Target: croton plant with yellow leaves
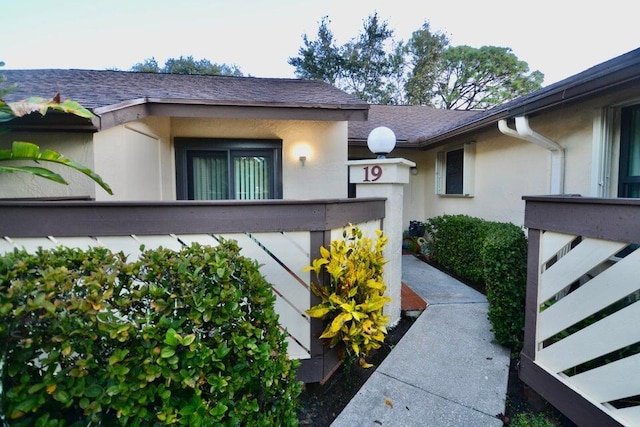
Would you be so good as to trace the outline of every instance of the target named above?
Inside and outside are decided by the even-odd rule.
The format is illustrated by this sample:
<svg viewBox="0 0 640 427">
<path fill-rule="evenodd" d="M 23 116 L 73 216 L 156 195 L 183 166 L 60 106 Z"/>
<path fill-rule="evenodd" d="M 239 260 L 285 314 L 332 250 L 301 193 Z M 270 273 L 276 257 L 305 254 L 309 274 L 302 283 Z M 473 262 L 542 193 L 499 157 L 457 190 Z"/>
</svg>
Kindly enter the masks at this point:
<svg viewBox="0 0 640 427">
<path fill-rule="evenodd" d="M 321 298 L 321 302 L 306 311 L 309 316 L 326 320 L 327 324 L 320 338 L 332 347 L 342 343 L 344 347 L 343 359 L 358 359 L 360 366 L 367 368 L 373 366 L 365 361 L 370 351 L 381 347 L 387 333 L 386 326 L 390 318 L 383 314 L 384 305 L 392 300 L 385 295 L 386 286 L 383 281 L 383 267 L 386 262 L 382 253 L 387 241 L 381 230 L 376 230 L 376 238 L 365 237 L 358 226 L 349 225 L 343 232 L 343 240 L 333 240 L 329 249 L 320 247 L 320 257 L 312 261 L 312 265 L 305 267 L 304 271 L 313 271 L 319 281 L 310 283 L 312 291 Z M 325 272 L 328 276 L 327 283 L 322 284 L 321 278 Z"/>
</svg>

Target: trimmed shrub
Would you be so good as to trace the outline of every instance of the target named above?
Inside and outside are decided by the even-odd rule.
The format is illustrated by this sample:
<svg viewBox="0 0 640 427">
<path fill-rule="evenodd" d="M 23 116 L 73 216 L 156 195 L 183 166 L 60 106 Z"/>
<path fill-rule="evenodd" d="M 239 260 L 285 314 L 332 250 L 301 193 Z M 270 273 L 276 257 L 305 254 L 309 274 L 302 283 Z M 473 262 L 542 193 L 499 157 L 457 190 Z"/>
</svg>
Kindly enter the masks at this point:
<svg viewBox="0 0 640 427">
<path fill-rule="evenodd" d="M 484 221 L 464 215 L 445 215 L 432 218 L 426 221 L 426 231 L 430 236 L 428 247 L 431 259 L 440 266 L 456 276 L 474 283 L 480 283 L 483 279 L 483 267 L 480 253 L 487 229 Z"/>
<path fill-rule="evenodd" d="M 288 360 L 285 335 L 279 328 L 271 287 L 260 274 L 257 263 L 239 255 L 239 248 L 234 241 L 223 241 L 215 248 L 195 244 L 178 252 L 161 248 L 144 251 L 140 261 L 127 263 L 125 257 L 102 248 L 83 250 L 63 248 L 31 254 L 19 250 L 7 255 L 0 261 L 0 352 L 4 366 L 2 373 L 2 414 L 10 426 L 165 425 L 296 425 L 297 398 L 302 386 L 295 379 L 297 361 Z"/>
<path fill-rule="evenodd" d="M 485 239 L 480 256 L 484 267 L 484 277 L 489 305 L 488 314 L 496 340 L 502 345 L 506 346 L 517 352 L 521 350 L 523 341 L 525 299 L 526 289 L 527 261 L 527 241 L 522 229 L 512 224 L 504 223 L 498 225 L 494 225 Z"/>
<path fill-rule="evenodd" d="M 527 241 L 523 229 L 513 224 L 487 221 L 464 215 L 444 215 L 426 220 L 428 234 L 430 238 L 428 243 L 431 259 L 449 273 L 471 283 L 484 285 L 489 303 L 489 318 L 497 342 L 516 351 L 521 350 L 523 338 L 527 259 Z"/>
</svg>

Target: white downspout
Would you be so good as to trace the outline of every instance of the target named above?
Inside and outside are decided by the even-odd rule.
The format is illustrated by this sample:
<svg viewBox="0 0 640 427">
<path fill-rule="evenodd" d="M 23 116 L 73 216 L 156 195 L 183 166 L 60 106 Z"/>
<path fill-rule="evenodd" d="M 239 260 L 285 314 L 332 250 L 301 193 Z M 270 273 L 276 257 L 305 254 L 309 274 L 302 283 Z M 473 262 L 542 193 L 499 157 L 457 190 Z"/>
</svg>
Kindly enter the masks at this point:
<svg viewBox="0 0 640 427">
<path fill-rule="evenodd" d="M 564 148 L 557 143 L 532 130 L 529 125 L 527 116 L 515 117 L 516 130 L 511 129 L 504 118 L 498 122 L 498 128 L 503 134 L 527 141 L 543 147 L 551 152 L 551 175 L 550 190 L 551 194 L 564 194 L 564 183 L 565 153 Z"/>
</svg>

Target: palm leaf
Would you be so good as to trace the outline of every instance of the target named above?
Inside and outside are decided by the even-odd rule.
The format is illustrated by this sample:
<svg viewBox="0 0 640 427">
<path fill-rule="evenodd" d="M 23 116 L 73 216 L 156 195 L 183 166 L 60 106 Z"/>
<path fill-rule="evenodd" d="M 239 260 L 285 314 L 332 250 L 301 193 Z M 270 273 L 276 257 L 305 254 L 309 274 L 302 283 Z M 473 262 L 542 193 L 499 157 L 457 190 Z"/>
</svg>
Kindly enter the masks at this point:
<svg viewBox="0 0 640 427">
<path fill-rule="evenodd" d="M 12 120 L 16 117 L 13 113 L 10 107 L 1 99 L 0 100 L 0 123 L 5 122 Z"/>
<path fill-rule="evenodd" d="M 61 184 L 68 184 L 62 176 L 45 168 L 40 167 L 20 166 L 0 166 L 0 173 L 5 172 L 23 172 L 43 178 L 51 180 Z"/>
<path fill-rule="evenodd" d="M 97 183 L 108 193 L 111 195 L 114 194 L 108 184 L 103 181 L 101 177 L 86 166 L 80 163 L 65 157 L 56 151 L 50 150 L 41 151 L 37 145 L 29 142 L 19 141 L 14 141 L 11 149 L 0 150 L 0 161 L 8 161 L 29 160 L 37 162 L 42 161 L 46 161 L 63 165 L 71 168 L 86 175 Z M 60 176 L 61 181 L 51 178 L 58 174 L 52 172 L 49 174 L 43 174 L 41 170 L 45 168 L 35 168 L 41 173 L 35 173 L 33 169 L 21 167 L 19 167 L 15 170 L 30 173 L 34 175 L 53 180 L 57 182 L 66 183 Z M 7 166 L 2 166 L 2 170 L 6 171 Z"/>
</svg>

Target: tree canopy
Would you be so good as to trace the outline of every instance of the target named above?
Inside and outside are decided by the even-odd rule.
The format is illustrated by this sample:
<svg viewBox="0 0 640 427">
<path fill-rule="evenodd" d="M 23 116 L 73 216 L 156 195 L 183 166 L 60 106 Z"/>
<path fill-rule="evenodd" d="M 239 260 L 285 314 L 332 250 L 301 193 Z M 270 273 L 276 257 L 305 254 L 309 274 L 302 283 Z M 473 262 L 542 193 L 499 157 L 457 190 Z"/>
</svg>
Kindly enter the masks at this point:
<svg viewBox="0 0 640 427">
<path fill-rule="evenodd" d="M 450 109 L 485 109 L 505 102 L 540 88 L 544 77 L 540 71 L 529 72 L 528 64 L 517 58 L 510 48 L 491 46 L 476 48 L 465 46 L 451 46 L 447 34 L 431 30 L 429 22 L 425 22 L 406 43 L 394 39 L 394 33 L 387 22 L 374 13 L 365 20 L 361 32 L 342 45 L 337 44 L 329 26 L 331 21 L 326 16 L 320 21 L 316 40 L 303 35 L 303 45 L 298 52 L 298 56 L 289 58 L 288 63 L 294 67 L 297 78 L 323 80 L 370 103 L 387 104 L 418 104 Z"/>
<path fill-rule="evenodd" d="M 190 56 L 177 58 L 170 58 L 165 62 L 164 66 L 160 67 L 155 57 L 147 58 L 142 63 L 137 63 L 131 67 L 130 71 L 139 72 L 159 73 L 182 74 L 217 75 L 238 76 L 243 76 L 241 69 L 236 65 L 212 63 L 207 59 L 201 59 L 197 60 Z"/>
<path fill-rule="evenodd" d="M 518 59 L 509 48 L 490 46 L 484 46 L 480 48 L 474 48 L 467 46 L 448 47 L 443 53 L 441 65 L 442 70 L 438 75 L 435 85 L 436 89 L 436 97 L 435 104 L 447 109 L 485 109 L 503 102 L 526 94 L 541 87 L 544 75 L 538 71 L 527 74 L 529 70 L 527 63 Z"/>
</svg>

